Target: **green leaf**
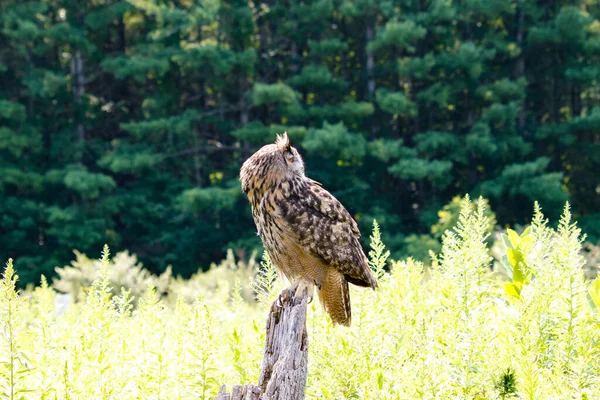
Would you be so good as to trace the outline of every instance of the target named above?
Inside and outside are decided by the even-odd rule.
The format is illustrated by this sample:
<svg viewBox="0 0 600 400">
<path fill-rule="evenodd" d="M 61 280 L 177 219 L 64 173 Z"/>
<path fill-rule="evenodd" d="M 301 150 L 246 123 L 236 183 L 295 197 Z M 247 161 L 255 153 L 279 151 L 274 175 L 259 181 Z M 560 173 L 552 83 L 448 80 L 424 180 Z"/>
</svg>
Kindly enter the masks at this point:
<svg viewBox="0 0 600 400">
<path fill-rule="evenodd" d="M 508 249 L 507 250 L 507 258 L 509 263 L 512 267 L 513 269 L 513 273 L 517 267 L 520 260 L 520 255 L 517 250 L 513 249 L 514 248 L 510 248 Z"/>
<path fill-rule="evenodd" d="M 517 232 L 511 229 L 507 229 L 509 240 L 513 248 L 514 249 L 518 249 L 521 239 Z"/>
<path fill-rule="evenodd" d="M 519 299 L 520 297 L 520 288 L 518 288 L 518 286 L 512 283 L 506 283 L 504 286 L 507 294 L 515 298 Z"/>
</svg>

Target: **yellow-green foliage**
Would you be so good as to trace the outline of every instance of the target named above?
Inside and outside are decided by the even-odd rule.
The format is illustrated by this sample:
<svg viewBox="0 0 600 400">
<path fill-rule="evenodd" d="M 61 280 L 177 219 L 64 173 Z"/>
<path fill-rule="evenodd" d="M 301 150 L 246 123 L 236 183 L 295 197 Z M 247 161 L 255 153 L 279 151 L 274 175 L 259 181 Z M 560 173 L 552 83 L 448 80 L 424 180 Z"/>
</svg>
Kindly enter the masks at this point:
<svg viewBox="0 0 600 400">
<path fill-rule="evenodd" d="M 460 218 L 454 230 L 444 233 L 442 253 L 436 255 L 426 277 L 421 264 L 410 260 L 391 263 L 391 273 L 383 272 L 387 257 L 376 226 L 372 238 L 371 265 L 381 277 L 378 291 L 352 289 L 353 327 L 332 326 L 316 300 L 310 306 L 307 320 L 310 352 L 307 399 L 492 399 L 518 397 L 525 399 L 591 399 L 600 397 L 600 318 L 597 309 L 600 287 L 596 281 L 590 285 L 583 279 L 580 232 L 572 222 L 568 205 L 556 231 L 549 228 L 538 207 L 528 232 L 511 238 L 513 265 L 527 271 L 528 280 L 521 279 L 518 295 L 506 290 L 505 282 L 490 272 L 491 259 L 485 244 L 490 229 L 482 201 L 474 206 L 467 198 L 462 202 Z M 99 267 L 99 278 L 92 283 L 84 301 L 73 304 L 62 316 L 54 315 L 55 291 L 44 282 L 29 297 L 17 295 L 14 289 L 15 279 L 10 262 L 0 285 L 0 397 L 11 399 L 207 399 L 215 394 L 220 384 L 257 382 L 264 341 L 264 322 L 271 302 L 282 287 L 266 258 L 252 287 L 258 291 L 258 303 L 245 301 L 238 283 L 232 296 L 224 292 L 221 301 L 206 301 L 200 293 L 191 305 L 182 299 L 167 307 L 150 285 L 135 305 L 127 289 L 114 296 L 109 286 L 110 265 L 106 248 Z"/>
<path fill-rule="evenodd" d="M 148 285 L 154 285 L 159 293 L 166 293 L 171 275 L 171 267 L 158 277 L 153 275 L 138 262 L 136 255 L 130 255 L 128 250 L 115 254 L 108 272 L 108 276 L 112 293 L 119 294 L 122 288 L 129 289 L 136 298 L 144 293 Z M 74 299 L 85 298 L 85 293 L 96 279 L 101 268 L 101 260 L 90 259 L 84 254 L 74 250 L 76 258 L 69 266 L 55 269 L 58 275 L 53 283 L 53 287 L 62 292 L 70 294 Z"/>
<path fill-rule="evenodd" d="M 236 261 L 233 252 L 229 250 L 225 259 L 219 264 L 212 264 L 208 270 L 204 272 L 200 271 L 187 279 L 172 276 L 170 266 L 159 276 L 153 275 L 139 263 L 136 256 L 125 251 L 117 253 L 111 261 L 108 270 L 109 285 L 113 294 L 119 294 L 123 288 L 130 290 L 132 298 L 137 299 L 143 295 L 149 284 L 153 286 L 160 297 L 164 297 L 169 305 L 174 305 L 179 296 L 188 303 L 193 303 L 199 293 L 203 293 L 204 297 L 208 302 L 217 301 L 233 296 L 235 292 L 235 281 L 239 280 L 241 296 L 250 303 L 254 298 L 251 283 L 256 272 L 255 254 L 252 254 L 248 262 Z M 85 299 L 86 293 L 92 284 L 96 280 L 101 269 L 101 260 L 94 260 L 75 250 L 76 259 L 68 266 L 55 269 L 59 276 L 53 281 L 53 287 L 59 291 L 70 295 L 73 300 Z"/>
<path fill-rule="evenodd" d="M 531 276 L 531 272 L 528 268 L 526 258 L 531 250 L 533 243 L 533 237 L 530 232 L 532 230 L 528 227 L 521 236 L 511 229 L 507 229 L 508 235 L 501 235 L 506 246 L 506 255 L 501 258 L 511 276 L 511 281 L 505 284 L 506 292 L 517 299 L 520 299 L 521 292 L 525 284 L 529 283 Z"/>
<path fill-rule="evenodd" d="M 254 277 L 257 271 L 257 266 L 255 260 L 255 254 L 252 254 L 248 262 L 240 260 L 236 261 L 232 251 L 229 250 L 225 259 L 218 264 L 212 264 L 208 270 L 204 272 L 200 271 L 187 280 L 179 277 L 175 278 L 170 278 L 168 282 L 167 293 L 169 303 L 175 302 L 178 297 L 182 297 L 186 302 L 190 303 L 194 301 L 198 293 L 202 293 L 208 302 L 216 301 L 221 302 L 225 299 L 230 298 L 239 293 L 245 301 L 252 302 L 255 296 L 251 286 Z"/>
</svg>

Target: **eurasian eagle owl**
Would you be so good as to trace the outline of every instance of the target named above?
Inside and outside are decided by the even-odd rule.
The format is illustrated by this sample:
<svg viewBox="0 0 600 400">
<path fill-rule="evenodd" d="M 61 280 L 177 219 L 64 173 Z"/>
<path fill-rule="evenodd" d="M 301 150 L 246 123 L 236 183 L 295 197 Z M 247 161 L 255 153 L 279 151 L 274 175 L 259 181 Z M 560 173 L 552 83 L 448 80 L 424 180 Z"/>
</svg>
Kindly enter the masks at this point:
<svg viewBox="0 0 600 400">
<path fill-rule="evenodd" d="M 286 132 L 277 136 L 275 144 L 265 145 L 248 159 L 241 168 L 240 179 L 243 191 L 247 196 L 251 205 L 253 217 L 260 237 L 276 269 L 288 279 L 296 290 L 308 290 L 311 298 L 316 286 L 322 304 L 334 323 L 350 326 L 351 310 L 348 283 L 375 289 L 378 282 L 371 271 L 358 239 L 360 234 L 357 224 L 340 202 L 317 182 L 306 177 L 303 160 L 295 148 L 291 146 Z"/>
</svg>

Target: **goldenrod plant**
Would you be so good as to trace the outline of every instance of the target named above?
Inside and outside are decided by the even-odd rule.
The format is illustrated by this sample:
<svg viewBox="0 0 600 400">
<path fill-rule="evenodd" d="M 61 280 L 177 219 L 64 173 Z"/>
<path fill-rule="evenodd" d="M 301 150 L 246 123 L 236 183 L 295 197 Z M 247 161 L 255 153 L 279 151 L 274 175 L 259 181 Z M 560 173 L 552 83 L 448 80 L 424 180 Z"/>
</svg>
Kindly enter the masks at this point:
<svg viewBox="0 0 600 400">
<path fill-rule="evenodd" d="M 373 222 L 373 232 L 370 238 L 370 247 L 369 256 L 370 260 L 369 263 L 371 268 L 375 273 L 378 279 L 381 279 L 384 275 L 384 269 L 386 266 L 386 262 L 390 255 L 390 253 L 385 247 L 381 239 L 381 235 L 379 225 L 375 219 Z"/>
<path fill-rule="evenodd" d="M 15 287 L 18 278 L 13 268 L 13 260 L 9 259 L 6 265 L 4 276 L 0 283 L 0 330 L 1 334 L 0 343 L 0 388 L 2 397 L 10 400 L 23 398 L 30 390 L 25 380 L 26 376 L 31 373 L 31 362 L 28 358 L 26 349 L 31 347 L 26 334 L 26 315 L 23 311 L 24 302 Z"/>
<path fill-rule="evenodd" d="M 211 264 L 207 271 L 200 271 L 194 274 L 188 279 L 173 276 L 170 266 L 159 276 L 153 274 L 144 268 L 135 255 L 126 251 L 118 252 L 110 262 L 110 266 L 107 277 L 111 291 L 114 295 L 120 294 L 122 289 L 127 289 L 133 299 L 137 299 L 144 295 L 148 286 L 153 286 L 158 296 L 165 298 L 167 303 L 172 307 L 180 296 L 189 304 L 195 301 L 198 293 L 202 292 L 207 301 L 220 301 L 224 295 L 233 296 L 235 292 L 234 281 L 239 278 L 241 287 L 241 294 L 244 299 L 250 301 L 255 297 L 251 284 L 256 272 L 255 254 L 251 255 L 248 261 L 237 260 L 230 249 L 225 258 L 218 264 Z M 72 301 L 85 300 L 86 294 L 98 276 L 98 272 L 102 267 L 102 261 L 88 258 L 85 254 L 75 251 L 75 258 L 70 265 L 55 269 L 58 275 L 51 285 L 58 291 L 69 295 Z"/>
<path fill-rule="evenodd" d="M 600 278 L 596 278 L 591 284 L 589 290 L 590 301 L 590 305 L 596 310 L 600 309 Z"/>
<path fill-rule="evenodd" d="M 526 258 L 531 250 L 533 243 L 533 238 L 530 232 L 532 228 L 528 228 L 520 235 L 515 231 L 511 229 L 507 229 L 507 235 L 502 235 L 503 242 L 506 246 L 506 254 L 501 258 L 506 270 L 510 272 L 511 281 L 505 284 L 506 293 L 519 300 L 523 287 L 531 280 L 531 273 L 527 267 Z"/>
<path fill-rule="evenodd" d="M 154 275 L 144 268 L 135 255 L 125 251 L 116 254 L 112 260 L 108 274 L 111 289 L 114 294 L 119 294 L 122 288 L 127 288 L 136 299 L 145 293 L 146 288 L 150 284 L 156 287 L 158 292 L 164 295 L 167 291 L 171 276 L 171 267 L 167 268 L 165 272 L 159 276 Z M 53 282 L 53 287 L 59 291 L 70 295 L 75 301 L 89 289 L 93 282 L 97 279 L 98 273 L 102 266 L 102 261 L 91 259 L 78 251 L 74 251 L 75 258 L 70 265 L 55 269 L 58 275 Z"/>
<path fill-rule="evenodd" d="M 444 234 L 441 253 L 435 255 L 425 277 L 423 264 L 413 260 L 389 261 L 376 223 L 372 235 L 370 264 L 380 277 L 377 291 L 352 288 L 353 319 L 351 328 L 333 326 L 315 299 L 309 306 L 307 321 L 309 340 L 309 370 L 306 399 L 600 399 L 600 283 L 583 278 L 582 234 L 573 221 L 567 204 L 556 229 L 551 228 L 536 203 L 532 224 L 520 234 L 508 230 L 505 251 L 510 280 L 502 279 L 490 269 L 492 261 L 488 250 L 489 222 L 482 199 L 473 203 L 465 197 L 456 226 Z M 211 399 L 221 384 L 249 383 L 258 381 L 265 337 L 264 324 L 269 307 L 283 286 L 267 256 L 249 279 L 244 268 L 229 268 L 227 289 L 219 292 L 198 284 L 194 299 L 190 301 L 191 291 L 175 300 L 160 295 L 151 282 L 136 299 L 129 289 L 112 290 L 110 253 L 106 247 L 95 271 L 96 276 L 81 301 L 72 303 L 60 316 L 55 311 L 56 292 L 43 280 L 41 285 L 26 296 L 15 290 L 16 276 L 9 260 L 0 287 L 0 399 Z M 256 292 L 251 300 L 243 293 L 247 284 Z"/>
</svg>

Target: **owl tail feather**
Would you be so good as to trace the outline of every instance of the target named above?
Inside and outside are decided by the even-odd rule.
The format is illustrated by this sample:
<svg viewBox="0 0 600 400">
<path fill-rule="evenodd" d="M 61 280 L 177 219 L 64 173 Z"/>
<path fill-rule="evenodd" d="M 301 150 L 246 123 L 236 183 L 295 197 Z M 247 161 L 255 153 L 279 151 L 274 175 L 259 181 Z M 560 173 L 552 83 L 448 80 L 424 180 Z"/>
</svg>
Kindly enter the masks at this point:
<svg viewBox="0 0 600 400">
<path fill-rule="evenodd" d="M 318 292 L 321 303 L 334 324 L 338 324 L 346 326 L 350 326 L 351 322 L 351 306 L 348 282 L 343 274 L 332 268 L 330 268 L 325 277 L 322 283 L 321 288 Z"/>
</svg>

